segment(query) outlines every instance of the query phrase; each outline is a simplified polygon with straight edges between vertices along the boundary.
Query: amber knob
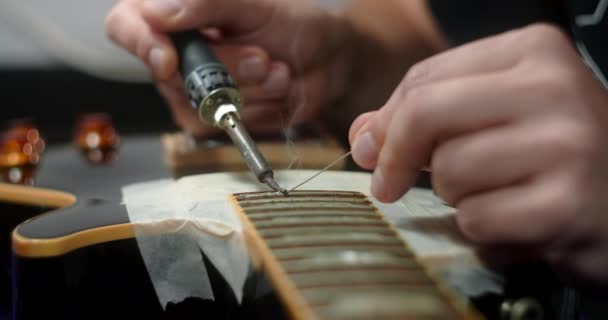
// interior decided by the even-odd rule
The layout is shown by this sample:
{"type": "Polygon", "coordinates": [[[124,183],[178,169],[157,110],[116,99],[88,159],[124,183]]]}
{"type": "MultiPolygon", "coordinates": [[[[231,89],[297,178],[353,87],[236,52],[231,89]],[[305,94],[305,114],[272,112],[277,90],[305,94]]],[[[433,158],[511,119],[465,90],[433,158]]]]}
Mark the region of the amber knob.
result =
{"type": "Polygon", "coordinates": [[[41,156],[45,148],[45,142],[33,121],[24,119],[11,121],[0,137],[0,170],[3,181],[12,183],[27,184],[31,185],[34,184],[34,175],[40,161],[41,156]]]}
{"type": "Polygon", "coordinates": [[[105,113],[88,113],[80,116],[77,120],[74,135],[74,143],[86,160],[93,164],[106,164],[112,161],[116,155],[120,141],[120,137],[118,131],[115,127],[112,119],[110,115],[105,113]]]}
{"type": "Polygon", "coordinates": [[[7,127],[7,134],[10,135],[25,137],[32,147],[34,152],[40,155],[45,151],[46,145],[46,141],[42,136],[39,129],[33,120],[27,118],[23,119],[17,119],[10,122],[7,127]]]}

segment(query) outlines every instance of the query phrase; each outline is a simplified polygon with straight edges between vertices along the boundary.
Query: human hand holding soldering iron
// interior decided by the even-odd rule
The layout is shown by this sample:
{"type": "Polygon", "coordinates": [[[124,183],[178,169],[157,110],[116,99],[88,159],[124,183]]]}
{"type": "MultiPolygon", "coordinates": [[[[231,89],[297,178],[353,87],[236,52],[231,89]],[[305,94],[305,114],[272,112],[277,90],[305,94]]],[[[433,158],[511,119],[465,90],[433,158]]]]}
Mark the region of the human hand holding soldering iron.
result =
{"type": "Polygon", "coordinates": [[[235,79],[247,105],[240,115],[250,131],[260,133],[273,132],[286,127],[303,123],[315,117],[323,100],[327,100],[341,88],[334,88],[341,81],[330,78],[332,72],[337,75],[345,73],[340,70],[345,63],[339,56],[346,45],[339,34],[344,27],[339,19],[329,19],[325,11],[309,5],[271,1],[157,1],[125,0],[119,2],[108,16],[106,23],[108,34],[117,43],[135,54],[148,66],[160,92],[166,99],[173,112],[176,122],[195,136],[203,137],[215,133],[215,129],[200,122],[184,93],[183,82],[178,73],[178,55],[167,33],[195,29],[201,30],[218,57],[235,79]],[[296,109],[296,105],[287,101],[296,97],[306,97],[306,108],[296,109]]]}
{"type": "Polygon", "coordinates": [[[608,132],[608,94],[582,62],[570,40],[556,28],[548,25],[536,25],[508,32],[434,55],[448,48],[421,1],[401,0],[356,0],[340,14],[330,14],[304,1],[242,0],[123,0],[116,5],[107,20],[108,33],[118,43],[140,57],[150,68],[161,92],[170,104],[178,123],[192,132],[204,135],[212,131],[201,125],[185,97],[177,70],[176,54],[167,37],[166,32],[198,28],[214,43],[214,48],[241,86],[247,103],[242,112],[245,124],[253,131],[269,131],[310,120],[340,104],[346,119],[349,111],[384,106],[378,110],[363,114],[352,124],[349,135],[354,159],[363,168],[374,170],[372,192],[380,201],[396,201],[414,184],[418,172],[425,167],[431,168],[436,193],[457,208],[457,220],[462,231],[473,240],[485,244],[509,244],[528,247],[567,275],[608,284],[608,132]],[[289,96],[305,102],[300,109],[291,107],[289,96]],[[280,117],[288,113],[293,123],[284,123],[280,117]]]}

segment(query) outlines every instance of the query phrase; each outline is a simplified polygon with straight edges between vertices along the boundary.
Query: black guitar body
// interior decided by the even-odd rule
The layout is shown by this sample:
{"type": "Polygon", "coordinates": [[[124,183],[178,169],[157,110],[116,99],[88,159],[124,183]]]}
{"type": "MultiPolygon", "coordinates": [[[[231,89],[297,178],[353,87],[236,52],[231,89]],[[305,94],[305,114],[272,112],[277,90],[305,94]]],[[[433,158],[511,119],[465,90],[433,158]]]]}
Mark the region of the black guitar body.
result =
{"type": "Polygon", "coordinates": [[[11,231],[21,222],[51,209],[51,208],[40,207],[4,202],[0,201],[0,291],[0,319],[9,319],[12,313],[12,305],[11,305],[13,289],[12,288],[13,270],[12,266],[11,235],[11,231]]]}
{"type": "MultiPolygon", "coordinates": [[[[49,150],[39,178],[41,185],[46,188],[72,192],[78,200],[66,201],[53,205],[30,197],[34,187],[17,194],[18,201],[4,196],[0,185],[0,319],[28,320],[33,319],[212,319],[286,319],[288,314],[264,274],[251,268],[245,284],[242,303],[238,304],[228,284],[207,257],[201,252],[215,298],[213,301],[190,298],[162,309],[140,253],[125,207],[120,205],[120,188],[127,184],[169,177],[160,157],[162,153],[158,137],[125,139],[124,149],[114,163],[106,167],[90,168],[75,156],[69,146],[49,150]],[[73,171],[73,176],[65,177],[73,171]]],[[[506,303],[530,296],[540,303],[545,319],[578,319],[578,305],[576,292],[563,286],[543,267],[524,266],[507,275],[504,294],[480,297],[472,301],[488,319],[502,319],[501,308],[506,303]]],[[[420,187],[430,187],[429,180],[421,179],[420,187]]]]}
{"type": "MultiPolygon", "coordinates": [[[[211,300],[189,298],[181,302],[168,304],[164,310],[160,304],[142,258],[135,237],[98,243],[73,250],[62,255],[49,257],[25,257],[13,252],[11,259],[12,279],[12,292],[11,311],[13,319],[109,319],[113,318],[172,319],[284,319],[283,312],[276,296],[270,291],[264,295],[256,295],[260,286],[270,288],[261,274],[252,272],[246,282],[243,302],[239,305],[231,289],[211,262],[201,252],[215,298],[211,300]]],[[[97,200],[85,202],[65,209],[60,209],[38,216],[19,226],[17,231],[21,236],[33,239],[56,239],[76,231],[128,223],[128,217],[124,207],[112,203],[97,200]]],[[[17,209],[32,216],[42,211],[38,208],[11,205],[11,210],[17,209]]],[[[5,292],[4,298],[10,297],[11,292],[5,292]]]]}

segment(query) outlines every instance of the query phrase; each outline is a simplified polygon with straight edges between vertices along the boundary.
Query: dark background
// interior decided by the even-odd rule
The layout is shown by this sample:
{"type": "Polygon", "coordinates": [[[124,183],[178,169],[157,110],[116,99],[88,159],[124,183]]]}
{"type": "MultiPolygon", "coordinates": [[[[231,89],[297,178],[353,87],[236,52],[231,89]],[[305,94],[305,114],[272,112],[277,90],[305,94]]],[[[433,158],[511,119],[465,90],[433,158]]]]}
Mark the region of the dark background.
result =
{"type": "Polygon", "coordinates": [[[8,121],[20,118],[30,118],[35,121],[49,144],[67,143],[71,141],[73,128],[79,115],[88,112],[105,112],[111,115],[119,132],[124,135],[137,134],[159,133],[178,130],[168,109],[152,84],[117,82],[100,79],[67,67],[59,66],[54,68],[10,69],[0,69],[0,126],[5,127],[8,121]]]}

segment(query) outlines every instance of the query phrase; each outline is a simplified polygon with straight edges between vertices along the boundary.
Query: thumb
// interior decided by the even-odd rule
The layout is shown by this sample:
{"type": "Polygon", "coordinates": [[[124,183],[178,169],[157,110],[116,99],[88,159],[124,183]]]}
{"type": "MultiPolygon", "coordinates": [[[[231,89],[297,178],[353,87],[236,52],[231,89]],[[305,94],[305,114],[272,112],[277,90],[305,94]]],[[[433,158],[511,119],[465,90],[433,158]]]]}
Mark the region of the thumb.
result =
{"type": "Polygon", "coordinates": [[[142,14],[145,20],[155,29],[162,32],[167,32],[191,29],[198,29],[210,27],[221,27],[223,32],[240,34],[254,31],[270,20],[276,6],[276,1],[259,0],[255,1],[248,0],[145,0],[140,2],[142,14]]]}
{"type": "Polygon", "coordinates": [[[353,146],[354,142],[361,132],[366,126],[371,118],[378,112],[376,111],[371,111],[362,114],[357,117],[353,122],[350,127],[348,136],[349,138],[349,143],[353,146]]]}

